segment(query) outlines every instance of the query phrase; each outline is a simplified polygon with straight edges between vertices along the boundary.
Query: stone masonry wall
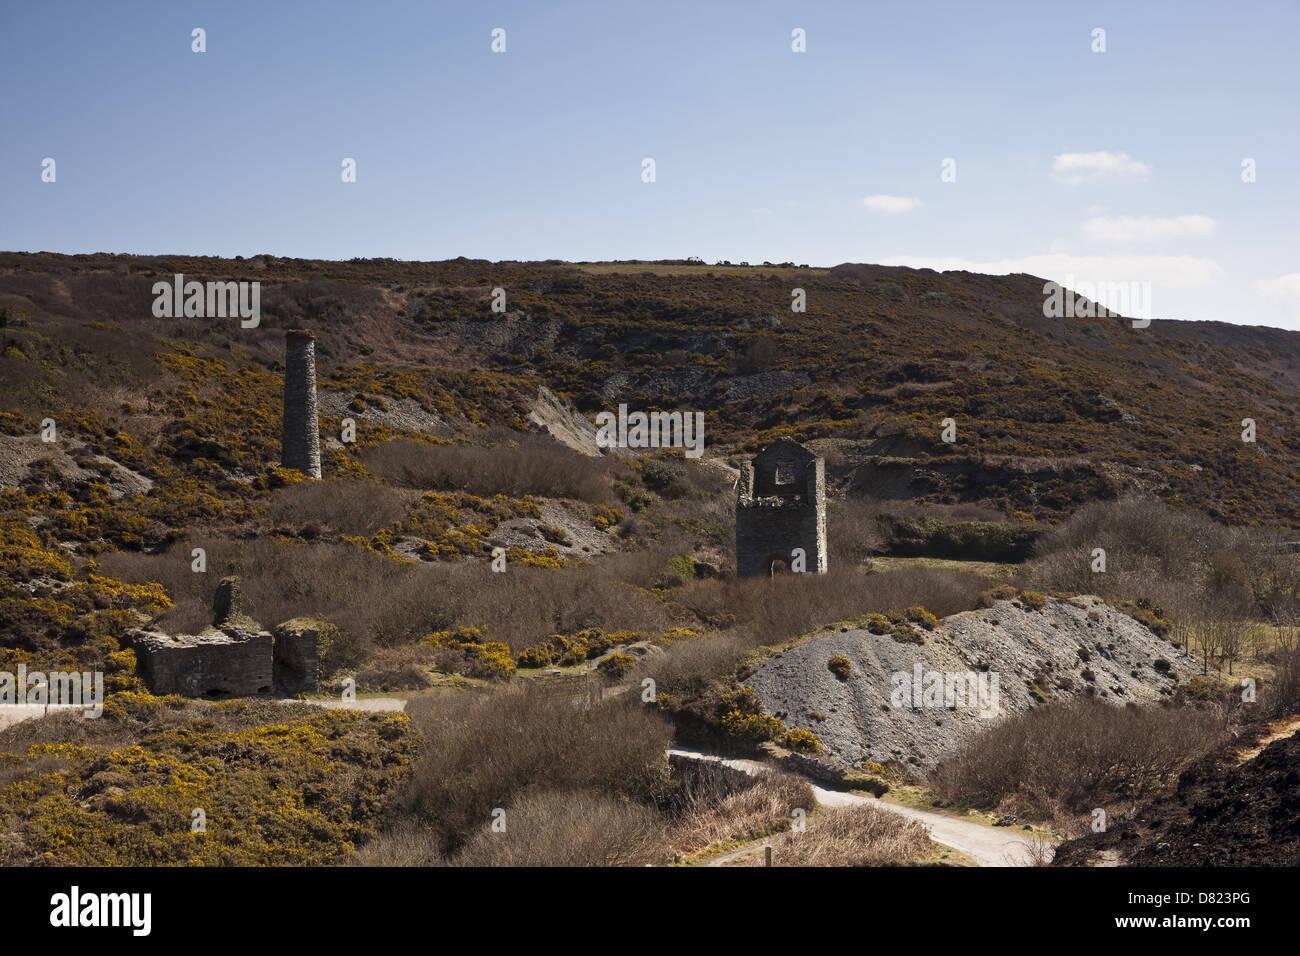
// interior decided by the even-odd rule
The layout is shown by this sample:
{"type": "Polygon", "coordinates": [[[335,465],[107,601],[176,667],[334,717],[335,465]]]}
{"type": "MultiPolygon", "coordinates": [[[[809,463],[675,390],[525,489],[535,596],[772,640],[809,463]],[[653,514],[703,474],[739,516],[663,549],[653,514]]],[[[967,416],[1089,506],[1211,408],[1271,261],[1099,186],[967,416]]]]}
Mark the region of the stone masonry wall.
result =
{"type": "Polygon", "coordinates": [[[306,691],[318,691],[320,687],[320,660],[329,653],[337,629],[327,622],[308,618],[295,618],[276,627],[273,632],[274,642],[274,675],[276,684],[284,691],[291,694],[306,691]]]}
{"type": "Polygon", "coordinates": [[[736,524],[736,567],[738,576],[764,576],[769,574],[774,560],[780,558],[789,567],[793,550],[802,547],[806,556],[806,572],[825,573],[827,565],[824,462],[794,442],[782,441],[766,448],[750,462],[742,465],[737,497],[736,524]]]}
{"type": "Polygon", "coordinates": [[[214,625],[199,635],[172,635],[141,628],[127,634],[137,655],[140,674],[154,693],[193,696],[249,696],[272,693],[277,688],[291,693],[319,690],[320,661],[328,654],[339,631],[327,621],[300,617],[282,623],[270,634],[243,612],[241,580],[233,575],[220,580],[214,600],[214,625]]]}
{"type": "Polygon", "coordinates": [[[155,694],[179,694],[187,696],[223,695],[248,696],[271,692],[273,684],[272,657],[272,636],[269,632],[234,626],[219,630],[211,630],[199,635],[171,636],[154,632],[134,632],[133,642],[142,676],[155,694]]]}
{"type": "Polygon", "coordinates": [[[322,475],[319,430],[319,422],[314,355],[314,338],[309,331],[293,330],[286,333],[284,404],[281,466],[298,470],[309,478],[320,479],[322,475]]]}

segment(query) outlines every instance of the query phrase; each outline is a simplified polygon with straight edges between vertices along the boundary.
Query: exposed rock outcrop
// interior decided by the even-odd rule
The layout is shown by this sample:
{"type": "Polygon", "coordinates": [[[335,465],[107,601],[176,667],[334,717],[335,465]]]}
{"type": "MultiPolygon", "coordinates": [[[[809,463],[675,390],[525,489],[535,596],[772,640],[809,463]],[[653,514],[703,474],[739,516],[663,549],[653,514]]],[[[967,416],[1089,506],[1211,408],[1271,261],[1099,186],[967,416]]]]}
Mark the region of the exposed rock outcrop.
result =
{"type": "Polygon", "coordinates": [[[153,488],[153,481],[108,457],[94,454],[85,443],[72,439],[49,443],[43,441],[39,435],[0,435],[0,487],[16,487],[33,477],[33,466],[41,467],[38,463],[45,459],[63,480],[79,483],[101,483],[106,486],[110,497],[119,498],[125,495],[145,494],[153,488]]]}
{"type": "Polygon", "coordinates": [[[551,435],[556,441],[586,456],[595,457],[603,453],[620,454],[619,448],[604,449],[598,446],[596,440],[597,429],[594,424],[543,385],[530,409],[528,420],[534,427],[551,435]]]}

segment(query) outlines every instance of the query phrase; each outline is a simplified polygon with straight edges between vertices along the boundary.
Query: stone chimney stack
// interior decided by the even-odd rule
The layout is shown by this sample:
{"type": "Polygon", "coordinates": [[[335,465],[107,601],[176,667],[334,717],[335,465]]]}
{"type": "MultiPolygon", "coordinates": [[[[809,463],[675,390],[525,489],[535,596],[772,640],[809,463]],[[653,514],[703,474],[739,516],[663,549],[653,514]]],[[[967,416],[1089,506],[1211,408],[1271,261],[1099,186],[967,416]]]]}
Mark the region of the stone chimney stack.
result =
{"type": "Polygon", "coordinates": [[[243,616],[242,589],[240,580],[238,576],[231,576],[221,579],[218,585],[213,604],[213,625],[219,628],[238,621],[243,616]]]}
{"type": "Polygon", "coordinates": [[[284,406],[281,466],[298,470],[310,479],[322,478],[321,465],[313,333],[302,330],[288,330],[286,337],[284,406]]]}

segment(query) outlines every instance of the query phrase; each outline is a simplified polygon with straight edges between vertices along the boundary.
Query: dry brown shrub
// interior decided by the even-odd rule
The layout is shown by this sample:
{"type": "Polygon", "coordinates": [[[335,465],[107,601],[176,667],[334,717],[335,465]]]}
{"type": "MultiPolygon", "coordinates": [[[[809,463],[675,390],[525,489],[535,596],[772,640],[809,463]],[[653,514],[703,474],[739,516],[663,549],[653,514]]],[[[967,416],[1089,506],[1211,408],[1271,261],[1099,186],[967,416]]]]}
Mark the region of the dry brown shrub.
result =
{"type": "Polygon", "coordinates": [[[1280,650],[1275,653],[1275,667],[1273,679],[1264,686],[1261,696],[1261,701],[1267,713],[1274,717],[1288,717],[1300,712],[1300,649],[1293,648],[1288,650],[1280,650]]]}
{"type": "Polygon", "coordinates": [[[1097,594],[1108,598],[1130,600],[1145,597],[1171,610],[1177,610],[1191,593],[1243,605],[1250,604],[1252,576],[1262,586],[1277,586],[1278,569],[1267,557],[1268,536],[1231,530],[1198,513],[1174,508],[1152,497],[1132,495],[1111,501],[1089,503],[1076,511],[1068,520],[1040,537],[1027,572],[1031,588],[1097,594]],[[1093,550],[1099,548],[1105,550],[1106,573],[1092,573],[1093,550]]]}
{"type": "Polygon", "coordinates": [[[716,843],[760,837],[787,828],[791,823],[794,809],[811,811],[815,804],[814,792],[804,778],[778,771],[767,770],[750,775],[706,761],[696,761],[678,769],[679,791],[671,811],[676,818],[667,839],[676,853],[687,854],[698,851],[716,843]]]}
{"type": "MultiPolygon", "coordinates": [[[[925,861],[931,852],[928,830],[922,823],[867,804],[821,809],[807,817],[805,832],[789,832],[772,839],[773,866],[817,866],[830,867],[907,865],[925,861]]],[[[764,866],[764,854],[760,852],[742,859],[742,865],[764,866]]]]}
{"type": "Polygon", "coordinates": [[[345,632],[330,664],[336,668],[362,661],[373,646],[388,647],[419,641],[431,633],[454,626],[479,626],[488,640],[506,643],[514,652],[547,640],[550,635],[597,627],[609,632],[629,630],[658,636],[676,623],[671,609],[647,591],[624,582],[619,574],[643,575],[649,567],[632,560],[597,566],[580,565],[559,570],[518,566],[505,575],[493,575],[486,562],[402,562],[344,543],[265,538],[252,540],[200,539],[179,544],[161,555],[107,553],[102,560],[109,573],[131,582],[156,581],[164,585],[176,606],[159,617],[159,626],[175,633],[193,633],[209,625],[216,582],[226,574],[242,575],[246,613],[269,627],[296,616],[324,617],[345,632]],[[190,570],[190,547],[205,547],[209,571],[200,575],[190,570]],[[483,599],[489,583],[491,600],[483,599]]]}
{"type": "Polygon", "coordinates": [[[943,799],[985,809],[998,808],[1013,799],[1021,813],[1044,820],[1060,812],[1077,813],[1118,800],[1151,793],[1170,782],[1185,765],[1212,749],[1225,735],[1223,715],[1210,708],[1117,706],[1089,697],[1037,708],[1007,719],[965,742],[936,766],[928,778],[932,790],[943,799]]]}
{"type": "Polygon", "coordinates": [[[458,566],[441,578],[441,597],[461,624],[481,627],[489,640],[506,643],[515,652],[547,640],[552,633],[570,634],[583,628],[598,627],[606,632],[635,631],[657,637],[676,623],[670,609],[647,591],[625,583],[603,565],[574,567],[557,570],[523,567],[513,569],[506,575],[491,575],[491,600],[484,600],[486,565],[458,566]]]}
{"type": "Polygon", "coordinates": [[[312,524],[350,536],[369,536],[402,519],[406,511],[403,494],[396,489],[368,480],[326,480],[301,482],[279,489],[268,502],[267,516],[274,527],[284,527],[296,532],[312,524]]]}
{"type": "Polygon", "coordinates": [[[660,862],[666,857],[663,822],[651,808],[593,791],[545,791],[522,795],[505,808],[505,832],[494,832],[489,825],[479,830],[448,864],[456,866],[634,866],[660,862]]]}
{"type": "Polygon", "coordinates": [[[884,539],[877,521],[879,505],[872,500],[861,498],[847,498],[840,500],[831,500],[827,506],[827,533],[830,549],[829,559],[837,564],[860,565],[873,554],[883,551],[884,539]]]}
{"type": "Polygon", "coordinates": [[[753,646],[746,635],[734,633],[723,633],[696,639],[676,642],[662,655],[648,657],[636,672],[637,681],[647,678],[655,680],[656,692],[669,694],[676,698],[692,699],[704,695],[713,684],[735,673],[753,646]]]}
{"type": "Polygon", "coordinates": [[[378,836],[361,847],[348,860],[348,865],[357,866],[423,867],[446,865],[441,849],[441,841],[436,833],[411,819],[404,819],[395,823],[378,836]]]}
{"type": "Polygon", "coordinates": [[[426,667],[434,662],[436,651],[433,647],[422,645],[409,645],[398,647],[381,649],[371,656],[364,667],[356,671],[355,678],[358,690],[374,692],[388,692],[402,690],[417,690],[430,686],[431,681],[426,667]]]}
{"type": "Polygon", "coordinates": [[[620,697],[588,709],[576,706],[570,695],[547,695],[530,686],[504,688],[487,694],[413,699],[407,709],[428,742],[398,801],[404,813],[438,834],[444,849],[462,845],[490,820],[491,809],[506,806],[527,790],[590,790],[640,801],[654,800],[668,785],[668,767],[665,752],[672,734],[670,725],[652,708],[620,697]]]}
{"type": "Polygon", "coordinates": [[[159,617],[158,626],[173,633],[196,633],[211,624],[211,603],[218,579],[234,573],[242,578],[245,612],[268,628],[297,616],[324,618],[339,627],[342,632],[331,655],[330,666],[336,668],[360,662],[372,645],[387,646],[412,642],[450,625],[455,618],[449,602],[441,593],[439,571],[433,566],[401,562],[345,543],[319,542],[309,544],[293,539],[262,538],[249,540],[201,539],[178,544],[165,553],[154,555],[120,553],[103,555],[103,563],[112,575],[134,582],[156,581],[165,587],[175,606],[159,617]],[[191,570],[190,549],[197,546],[206,549],[208,571],[198,574],[191,570]]]}
{"type": "Polygon", "coordinates": [[[637,676],[654,678],[658,691],[689,700],[727,683],[755,647],[778,645],[822,626],[876,612],[899,611],[921,604],[940,617],[977,607],[980,594],[988,588],[988,579],[971,573],[940,568],[913,568],[866,575],[843,568],[822,575],[796,575],[767,579],[713,579],[694,582],[672,592],[673,599],[707,626],[723,630],[699,639],[674,642],[664,654],[646,660],[637,676]]]}
{"type": "Polygon", "coordinates": [[[365,450],[361,456],[368,470],[389,482],[415,488],[464,491],[483,496],[502,494],[518,497],[525,495],[575,499],[608,505],[613,502],[612,486],[607,474],[608,466],[604,459],[586,457],[560,445],[548,437],[520,435],[515,443],[490,446],[451,446],[396,440],[365,450]]]}
{"type": "Polygon", "coordinates": [[[978,595],[988,588],[988,580],[976,574],[943,568],[910,568],[866,575],[845,567],[831,568],[825,575],[793,575],[770,578],[727,578],[694,582],[674,592],[673,599],[694,613],[700,620],[716,627],[741,626],[752,638],[753,646],[783,642],[820,626],[874,612],[901,611],[910,606],[922,605],[940,617],[977,607],[978,595]]]}

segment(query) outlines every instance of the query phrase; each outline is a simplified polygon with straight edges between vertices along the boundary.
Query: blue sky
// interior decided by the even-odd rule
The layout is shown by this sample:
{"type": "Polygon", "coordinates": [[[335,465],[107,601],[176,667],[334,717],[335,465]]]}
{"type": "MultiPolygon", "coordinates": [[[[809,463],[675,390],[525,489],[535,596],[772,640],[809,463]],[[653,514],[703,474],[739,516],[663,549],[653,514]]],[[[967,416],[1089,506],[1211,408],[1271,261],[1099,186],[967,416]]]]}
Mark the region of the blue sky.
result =
{"type": "Polygon", "coordinates": [[[852,261],[1036,274],[1057,280],[1149,282],[1155,316],[1300,327],[1300,65],[1300,2],[856,2],[452,3],[424,2],[0,2],[0,249],[322,257],[545,259],[679,258],[828,265],[852,261]],[[341,182],[342,159],[356,159],[357,182],[341,182]],[[206,30],[207,53],[191,52],[194,27],[206,30]],[[506,53],[491,52],[491,31],[506,30],[506,53]],[[806,31],[806,53],[791,51],[793,29],[806,31]],[[956,181],[941,182],[941,163],[956,160],[956,181]],[[55,159],[56,181],[42,182],[42,160],[55,159]],[[1256,182],[1241,181],[1245,158],[1256,160],[1256,182]],[[1106,30],[1106,52],[1092,52],[1095,28],[1106,30]],[[655,159],[655,182],[641,181],[646,157],[655,159]]]}

